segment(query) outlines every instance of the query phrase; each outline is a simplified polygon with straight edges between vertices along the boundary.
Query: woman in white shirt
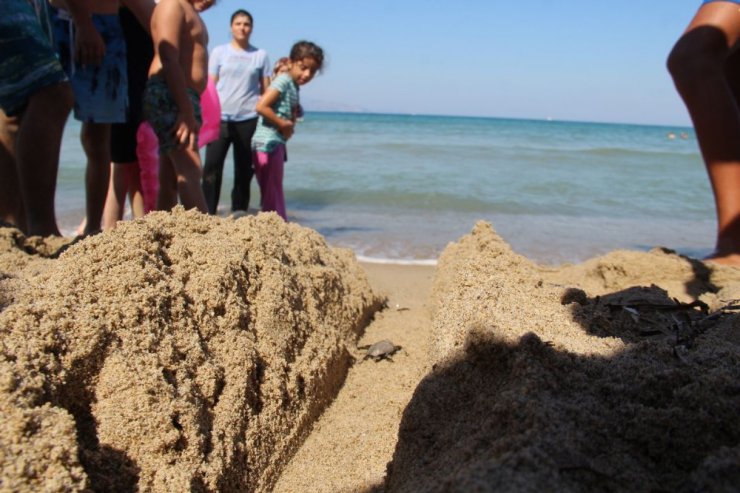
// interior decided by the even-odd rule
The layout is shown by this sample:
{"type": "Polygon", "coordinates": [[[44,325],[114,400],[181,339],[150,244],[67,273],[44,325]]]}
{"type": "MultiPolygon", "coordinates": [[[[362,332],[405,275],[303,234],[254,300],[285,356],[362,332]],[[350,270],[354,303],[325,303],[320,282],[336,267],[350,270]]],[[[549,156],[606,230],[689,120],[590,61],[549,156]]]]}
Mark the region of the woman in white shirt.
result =
{"type": "Polygon", "coordinates": [[[258,116],[255,109],[257,101],[268,86],[271,71],[267,53],[263,50],[252,46],[250,42],[253,26],[253,19],[250,13],[241,9],[232,14],[231,21],[232,40],[227,44],[214,47],[209,59],[209,75],[215,82],[221,105],[221,122],[219,138],[207,145],[202,185],[209,213],[216,214],[218,206],[225,158],[230,146],[234,145],[234,182],[231,197],[231,212],[247,211],[249,205],[251,180],[253,175],[251,145],[251,140],[255,130],[258,116]]]}

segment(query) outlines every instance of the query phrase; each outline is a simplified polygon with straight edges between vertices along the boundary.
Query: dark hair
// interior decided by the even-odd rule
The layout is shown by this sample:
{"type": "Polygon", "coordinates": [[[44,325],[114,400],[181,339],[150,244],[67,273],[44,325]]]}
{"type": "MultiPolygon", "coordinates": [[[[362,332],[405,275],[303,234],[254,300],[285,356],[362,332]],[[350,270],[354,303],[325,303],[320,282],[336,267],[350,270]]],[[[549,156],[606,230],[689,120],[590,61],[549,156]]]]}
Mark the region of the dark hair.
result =
{"type": "Polygon", "coordinates": [[[291,61],[298,61],[307,58],[311,58],[315,60],[317,64],[318,71],[322,70],[324,63],[324,52],[319,46],[312,42],[303,40],[294,44],[290,52],[290,57],[291,61]]]}
{"type": "Polygon", "coordinates": [[[251,14],[247,11],[243,9],[239,9],[232,14],[230,22],[230,25],[233,24],[235,19],[240,16],[245,16],[249,18],[250,24],[253,24],[253,18],[251,14]]]}

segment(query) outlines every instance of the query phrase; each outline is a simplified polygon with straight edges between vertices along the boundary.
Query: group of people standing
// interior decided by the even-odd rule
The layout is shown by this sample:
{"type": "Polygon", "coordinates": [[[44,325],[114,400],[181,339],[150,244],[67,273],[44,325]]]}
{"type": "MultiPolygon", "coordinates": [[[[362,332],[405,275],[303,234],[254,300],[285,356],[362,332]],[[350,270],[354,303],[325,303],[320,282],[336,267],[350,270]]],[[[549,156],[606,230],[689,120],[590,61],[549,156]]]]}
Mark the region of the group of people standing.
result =
{"type": "Polygon", "coordinates": [[[283,58],[271,69],[267,53],[251,45],[250,40],[254,23],[252,15],[241,8],[231,15],[231,38],[230,43],[214,47],[209,60],[209,77],[215,81],[221,106],[221,119],[219,137],[207,145],[202,187],[209,213],[215,214],[218,208],[225,156],[233,144],[234,180],[231,196],[231,211],[235,213],[246,212],[249,206],[251,180],[255,174],[261,191],[262,211],[274,211],[287,220],[284,194],[282,184],[286,156],[285,144],[293,133],[296,121],[302,114],[298,93],[299,86],[308,83],[322,67],[324,62],[323,50],[313,43],[304,40],[294,44],[288,58],[283,58]]]}
{"type": "Polygon", "coordinates": [[[233,145],[233,186],[231,194],[231,210],[235,212],[248,210],[250,198],[250,186],[253,175],[251,141],[258,124],[257,102],[270,84],[271,68],[268,56],[265,50],[251,46],[250,40],[254,23],[252,15],[244,10],[237,10],[231,17],[231,41],[227,44],[217,46],[212,51],[209,60],[209,76],[215,81],[221,107],[221,120],[218,139],[208,144],[206,150],[202,187],[209,213],[216,214],[219,202],[224,163],[229,148],[233,145]]]}
{"type": "MultiPolygon", "coordinates": [[[[199,15],[216,0],[159,0],[122,0],[1,0],[0,5],[0,221],[17,226],[29,235],[60,235],[55,216],[54,202],[60,147],[66,120],[73,106],[76,119],[82,121],[81,139],[86,156],[86,224],[81,233],[89,234],[112,226],[120,219],[126,192],[132,191],[134,215],[144,214],[137,195],[139,189],[137,137],[142,119],[148,121],[158,137],[160,155],[158,209],[168,209],[178,203],[204,212],[217,213],[225,155],[234,146],[234,185],[231,198],[232,212],[248,210],[251,178],[255,173],[261,190],[262,210],[272,210],[287,219],[282,184],[287,140],[292,136],[300,110],[298,86],[308,83],[324,64],[323,50],[306,40],[295,44],[288,58],[271,71],[266,53],[250,44],[254,18],[245,10],[237,10],[231,17],[232,42],[215,48],[208,63],[207,30],[199,15]],[[216,82],[222,110],[219,137],[207,146],[204,170],[196,147],[201,118],[199,97],[210,77],[216,82]],[[56,7],[50,16],[48,1],[56,7]]],[[[715,197],[718,231],[712,261],[740,266],[740,91],[740,1],[705,0],[669,56],[668,67],[691,116],[715,197]]]]}
{"type": "Polygon", "coordinates": [[[208,33],[199,13],[211,6],[213,0],[51,0],[4,0],[0,5],[0,210],[0,220],[32,235],[59,235],[53,204],[63,128],[73,106],[75,118],[82,122],[81,139],[86,158],[86,218],[80,233],[85,235],[113,227],[122,216],[127,193],[130,197],[134,217],[147,213],[141,185],[140,170],[142,131],[151,128],[156,136],[159,154],[157,209],[168,210],[178,203],[204,212],[217,212],[225,156],[230,146],[234,146],[234,188],[232,192],[232,212],[248,211],[251,179],[255,170],[262,193],[262,209],[275,211],[287,220],[282,185],[285,142],[291,137],[299,113],[298,86],[309,82],[323,66],[323,50],[307,40],[296,43],[287,62],[279,65],[282,74],[273,74],[266,52],[249,44],[254,20],[247,10],[237,10],[231,17],[231,42],[215,48],[209,60],[207,49],[208,33]],[[207,145],[205,169],[201,165],[197,139],[202,122],[200,97],[210,77],[216,85],[222,111],[218,137],[207,145]]]}

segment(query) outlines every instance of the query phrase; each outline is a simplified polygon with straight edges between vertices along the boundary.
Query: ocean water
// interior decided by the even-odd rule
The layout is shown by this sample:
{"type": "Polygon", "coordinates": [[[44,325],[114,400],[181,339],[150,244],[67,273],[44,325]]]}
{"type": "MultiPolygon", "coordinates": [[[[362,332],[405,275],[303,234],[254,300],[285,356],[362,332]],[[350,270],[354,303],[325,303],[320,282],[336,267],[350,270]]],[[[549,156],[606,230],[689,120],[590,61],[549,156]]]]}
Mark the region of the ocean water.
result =
{"type": "MultiPolygon", "coordinates": [[[[308,112],[289,144],[284,183],[290,220],[317,230],[333,245],[351,248],[362,258],[384,261],[432,263],[448,243],[471,231],[477,220],[487,221],[518,252],[546,265],[580,261],[618,248],[645,250],[661,245],[692,256],[704,256],[711,250],[715,226],[712,194],[691,128],[488,118],[308,112]]],[[[84,214],[84,156],[79,143],[79,124],[70,122],[65,133],[56,205],[63,230],[71,233],[84,214]]],[[[231,155],[227,159],[220,207],[227,215],[232,175],[231,155]]],[[[254,182],[251,208],[258,208],[259,192],[254,182]]]]}

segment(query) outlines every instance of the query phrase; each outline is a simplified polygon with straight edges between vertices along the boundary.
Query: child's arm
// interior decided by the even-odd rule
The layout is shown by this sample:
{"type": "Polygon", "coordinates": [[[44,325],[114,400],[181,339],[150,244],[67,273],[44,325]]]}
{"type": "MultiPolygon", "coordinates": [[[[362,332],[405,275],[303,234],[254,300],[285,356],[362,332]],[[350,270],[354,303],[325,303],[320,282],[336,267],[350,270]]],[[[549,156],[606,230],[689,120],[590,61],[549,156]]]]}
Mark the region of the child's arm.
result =
{"type": "Polygon", "coordinates": [[[274,111],[272,107],[278,100],[280,96],[280,92],[273,87],[269,87],[258,101],[256,107],[256,111],[266,120],[276,126],[285,139],[289,139],[292,135],[294,131],[294,122],[290,120],[280,118],[274,111]]]}
{"type": "Polygon", "coordinates": [[[179,63],[181,38],[182,32],[186,22],[184,11],[177,0],[161,0],[153,12],[151,22],[151,31],[155,49],[162,66],[162,73],[178,109],[177,119],[172,131],[181,145],[196,149],[199,125],[196,120],[193,107],[188,96],[186,78],[179,63]]]}

